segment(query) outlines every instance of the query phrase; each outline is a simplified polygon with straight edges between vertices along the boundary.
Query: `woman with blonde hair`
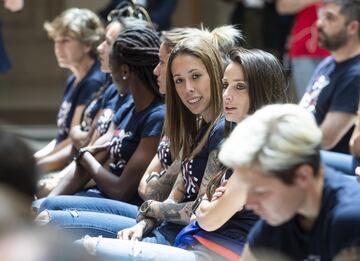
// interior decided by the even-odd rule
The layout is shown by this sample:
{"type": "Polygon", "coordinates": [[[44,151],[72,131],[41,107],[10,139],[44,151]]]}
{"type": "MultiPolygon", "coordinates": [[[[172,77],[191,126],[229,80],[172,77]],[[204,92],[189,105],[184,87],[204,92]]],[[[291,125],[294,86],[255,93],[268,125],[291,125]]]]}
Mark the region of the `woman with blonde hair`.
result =
{"type": "Polygon", "coordinates": [[[35,157],[40,170],[45,172],[57,170],[66,165],[72,148],[71,140],[69,135],[72,127],[80,124],[82,114],[86,105],[104,84],[107,76],[101,72],[96,48],[104,36],[104,28],[99,18],[91,11],[87,9],[72,8],[65,11],[58,16],[51,22],[45,22],[44,27],[47,32],[49,37],[54,41],[54,52],[60,67],[69,69],[72,73],[68,78],[66,85],[67,85],[57,117],[57,126],[58,128],[57,137],[42,149],[35,153],[35,157]]]}

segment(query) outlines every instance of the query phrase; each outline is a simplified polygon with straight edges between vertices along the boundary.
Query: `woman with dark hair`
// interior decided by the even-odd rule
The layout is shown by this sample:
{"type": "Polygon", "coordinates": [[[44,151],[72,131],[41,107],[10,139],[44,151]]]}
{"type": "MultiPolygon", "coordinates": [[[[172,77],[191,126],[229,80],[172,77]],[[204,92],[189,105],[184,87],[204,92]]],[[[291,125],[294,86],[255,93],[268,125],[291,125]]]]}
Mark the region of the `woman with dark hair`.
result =
{"type": "MultiPolygon", "coordinates": [[[[110,60],[111,69],[114,80],[120,83],[121,91],[130,91],[134,100],[133,105],[126,106],[118,110],[113,121],[118,125],[110,144],[95,149],[90,147],[80,150],[76,158],[77,166],[73,173],[69,173],[53,191],[51,195],[72,194],[82,189],[89,180],[93,179],[96,184],[96,189],[87,190],[83,195],[88,196],[94,195],[103,198],[97,200],[107,200],[107,198],[138,204],[140,200],[137,193],[137,187],[142,176],[156,151],[162,129],[164,116],[164,108],[155,77],[152,72],[158,62],[159,39],[156,33],[151,30],[143,28],[135,28],[122,31],[114,43],[110,60]]],[[[40,210],[49,209],[55,209],[57,202],[61,202],[67,198],[71,209],[71,204],[91,204],[95,198],[70,196],[48,197],[41,206],[40,210]]],[[[40,213],[39,218],[49,219],[48,213],[51,212],[51,222],[65,215],[64,219],[72,217],[70,212],[61,213],[56,211],[51,211],[40,213]]],[[[85,212],[90,215],[93,213],[85,212]]]]}
{"type": "MultiPolygon", "coordinates": [[[[183,100],[188,95],[192,95],[196,99],[201,100],[195,108],[185,100],[178,104],[170,103],[168,107],[169,111],[174,111],[174,106],[178,106],[180,112],[188,110],[190,114],[184,117],[190,117],[193,133],[191,133],[194,145],[192,149],[197,154],[190,154],[185,157],[183,154],[175,154],[182,158],[184,178],[180,175],[177,183],[172,191],[172,197],[179,197],[176,201],[156,202],[164,206],[158,206],[169,210],[158,210],[157,213],[167,215],[158,219],[164,220],[161,227],[154,230],[153,237],[147,238],[159,243],[172,242],[183,224],[187,224],[190,221],[189,210],[200,188],[204,190],[210,175],[212,172],[207,173],[208,170],[213,168],[213,160],[209,158],[216,155],[212,152],[216,147],[223,136],[223,121],[219,119],[222,110],[221,95],[221,87],[222,65],[220,57],[212,44],[204,40],[196,39],[196,43],[192,37],[193,46],[189,41],[186,41],[188,49],[178,49],[172,53],[176,56],[194,57],[193,63],[189,63],[184,67],[189,70],[194,70],[193,75],[183,75],[189,84],[193,85],[193,89],[189,90],[189,94],[183,93],[171,92],[172,99],[179,99],[173,96],[181,97],[183,100]],[[193,175],[189,170],[193,167],[197,169],[197,173],[193,175]],[[186,200],[178,193],[179,189],[185,193],[186,200]],[[180,215],[170,215],[175,209],[180,215]],[[207,176],[204,179],[205,184],[202,184],[202,176],[207,176]],[[185,180],[194,182],[184,184],[185,180]],[[205,120],[201,119],[205,115],[205,120]],[[198,135],[195,134],[197,129],[198,135]],[[186,109],[188,105],[190,109],[186,109]]],[[[128,220],[124,221],[124,217],[101,213],[93,213],[96,227],[105,227],[101,232],[104,236],[116,237],[117,232],[129,224],[128,220]],[[107,215],[106,219],[99,218],[103,215],[107,215]],[[99,220],[104,220],[104,224],[99,224],[99,220]]],[[[148,224],[148,218],[139,224],[141,229],[143,224],[148,224]]],[[[172,120],[174,128],[179,125],[176,120],[172,120]]],[[[180,69],[185,66],[176,65],[176,69],[180,69]]],[[[51,217],[56,211],[49,211],[51,217]]],[[[175,116],[179,119],[186,120],[181,116],[175,116]]],[[[166,130],[165,135],[174,131],[166,130]]],[[[137,222],[132,219],[133,225],[137,222]]],[[[50,209],[56,209],[53,205],[50,209]]],[[[138,225],[133,229],[139,229],[138,225]]],[[[92,229],[92,235],[96,235],[92,229]]],[[[167,91],[171,88],[167,86],[167,91]]],[[[151,203],[147,201],[145,205],[151,203]]],[[[48,208],[45,205],[43,209],[48,208]]]]}
{"type": "MultiPolygon", "coordinates": [[[[140,260],[149,260],[156,255],[156,260],[238,260],[245,242],[248,231],[257,220],[257,216],[250,211],[244,209],[245,195],[242,202],[232,200],[241,198],[242,189],[240,185],[229,181],[225,188],[221,187],[217,190],[221,181],[231,175],[231,170],[222,171],[210,181],[205,192],[192,205],[193,218],[197,221],[185,227],[178,235],[175,243],[178,248],[156,245],[144,242],[124,241],[100,238],[91,238],[83,240],[84,245],[89,251],[109,260],[119,259],[124,260],[134,258],[135,254],[129,250],[136,247],[140,254],[136,257],[140,260]]],[[[229,54],[230,63],[226,68],[223,79],[223,98],[225,117],[228,122],[238,123],[245,117],[266,104],[287,102],[286,91],[286,85],[281,65],[274,56],[266,52],[258,50],[234,49],[229,54]]],[[[127,237],[134,240],[139,234],[128,234],[127,237]]]]}

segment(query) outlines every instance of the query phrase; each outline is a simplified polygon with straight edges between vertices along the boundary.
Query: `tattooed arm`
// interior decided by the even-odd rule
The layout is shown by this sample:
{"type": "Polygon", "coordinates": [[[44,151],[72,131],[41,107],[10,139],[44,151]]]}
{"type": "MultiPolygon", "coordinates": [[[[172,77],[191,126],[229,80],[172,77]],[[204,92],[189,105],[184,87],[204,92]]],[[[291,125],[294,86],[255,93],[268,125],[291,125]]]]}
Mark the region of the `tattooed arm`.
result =
{"type": "MultiPolygon", "coordinates": [[[[185,186],[184,181],[181,175],[179,175],[173,188],[167,200],[163,202],[153,201],[150,204],[149,210],[146,212],[146,216],[174,223],[181,224],[189,224],[192,213],[192,206],[194,201],[187,202],[181,203],[185,196],[185,186]]],[[[220,170],[221,166],[217,158],[218,150],[213,150],[209,155],[206,168],[201,183],[200,189],[197,198],[204,194],[207,186],[209,182],[220,170]]]]}
{"type": "Polygon", "coordinates": [[[170,165],[163,175],[160,175],[161,171],[163,171],[158,155],[156,154],[146,171],[142,178],[138,188],[138,192],[142,199],[145,201],[150,199],[160,201],[164,200],[168,197],[170,192],[173,187],[177,177],[180,171],[180,161],[176,160],[170,165]]]}
{"type": "Polygon", "coordinates": [[[230,178],[226,184],[225,189],[222,195],[218,198],[214,198],[210,201],[206,200],[202,200],[199,206],[196,211],[196,219],[201,228],[207,231],[213,231],[219,228],[233,216],[236,212],[242,210],[246,202],[246,190],[243,184],[240,180],[240,175],[234,173],[230,178]]]}

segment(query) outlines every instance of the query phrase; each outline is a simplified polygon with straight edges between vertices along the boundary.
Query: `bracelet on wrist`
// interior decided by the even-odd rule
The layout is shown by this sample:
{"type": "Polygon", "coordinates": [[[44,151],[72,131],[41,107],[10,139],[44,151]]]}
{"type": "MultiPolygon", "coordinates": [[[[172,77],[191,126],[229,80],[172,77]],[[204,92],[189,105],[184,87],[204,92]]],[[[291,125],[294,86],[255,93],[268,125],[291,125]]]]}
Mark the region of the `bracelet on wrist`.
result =
{"type": "Polygon", "coordinates": [[[85,148],[80,148],[76,155],[74,156],[73,161],[78,162],[85,152],[86,153],[88,150],[85,148]]]}

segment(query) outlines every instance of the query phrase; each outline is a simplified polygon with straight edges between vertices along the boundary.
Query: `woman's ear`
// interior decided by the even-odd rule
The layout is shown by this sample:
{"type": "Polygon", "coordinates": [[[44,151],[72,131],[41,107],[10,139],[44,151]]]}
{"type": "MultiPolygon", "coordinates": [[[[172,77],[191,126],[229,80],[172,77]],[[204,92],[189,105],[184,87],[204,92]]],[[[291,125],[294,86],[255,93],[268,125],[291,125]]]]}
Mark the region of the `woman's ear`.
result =
{"type": "Polygon", "coordinates": [[[313,167],[307,164],[302,164],[304,165],[300,165],[295,171],[296,177],[295,182],[301,186],[303,187],[307,187],[310,182],[315,178],[314,173],[313,167]]]}
{"type": "Polygon", "coordinates": [[[130,70],[128,69],[130,69],[128,65],[124,64],[122,64],[120,70],[121,70],[121,74],[123,79],[124,80],[128,79],[130,75],[130,70]]]}

